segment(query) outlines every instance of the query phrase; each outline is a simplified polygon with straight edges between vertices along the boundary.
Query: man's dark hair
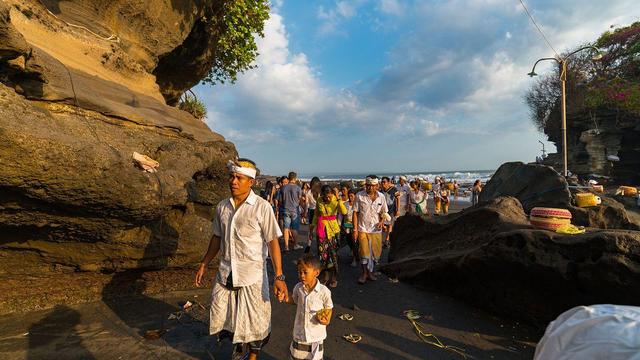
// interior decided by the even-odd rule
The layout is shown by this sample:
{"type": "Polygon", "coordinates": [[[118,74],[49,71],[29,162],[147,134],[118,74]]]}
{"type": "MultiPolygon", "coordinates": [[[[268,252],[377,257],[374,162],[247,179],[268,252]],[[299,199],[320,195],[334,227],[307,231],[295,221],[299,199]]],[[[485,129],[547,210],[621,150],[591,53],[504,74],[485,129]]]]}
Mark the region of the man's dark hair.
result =
{"type": "Polygon", "coordinates": [[[366,178],[374,179],[378,179],[377,175],[369,174],[371,175],[367,175],[366,178]]]}
{"type": "Polygon", "coordinates": [[[311,254],[307,254],[297,260],[296,265],[298,266],[302,265],[307,266],[309,266],[317,270],[321,270],[321,264],[319,258],[311,254]]]}
{"type": "Polygon", "coordinates": [[[297,179],[297,174],[294,172],[292,171],[288,173],[288,179],[291,181],[293,181],[297,179]]]}
{"type": "Polygon", "coordinates": [[[390,182],[390,178],[387,176],[383,176],[381,179],[381,181],[383,181],[390,182]]]}

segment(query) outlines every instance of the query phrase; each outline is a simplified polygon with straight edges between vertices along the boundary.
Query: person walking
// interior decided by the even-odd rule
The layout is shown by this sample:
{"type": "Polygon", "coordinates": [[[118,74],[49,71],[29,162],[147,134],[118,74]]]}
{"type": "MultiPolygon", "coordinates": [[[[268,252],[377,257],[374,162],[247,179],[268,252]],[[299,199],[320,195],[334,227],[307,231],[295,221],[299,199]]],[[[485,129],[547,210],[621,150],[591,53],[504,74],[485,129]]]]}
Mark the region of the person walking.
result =
{"type": "Polygon", "coordinates": [[[283,213],[282,218],[284,230],[284,240],[285,252],[289,252],[289,240],[292,239],[293,249],[296,250],[304,248],[297,244],[297,233],[300,227],[300,218],[299,207],[301,203],[301,199],[302,191],[300,187],[297,183],[297,174],[292,171],[287,175],[288,182],[282,189],[281,193],[280,193],[282,204],[283,213]]]}
{"type": "Polygon", "coordinates": [[[317,201],[314,217],[311,223],[309,232],[310,236],[316,235],[318,254],[322,265],[323,279],[323,283],[332,288],[337,287],[338,259],[338,243],[340,232],[340,227],[337,221],[337,217],[338,213],[345,215],[348,211],[339,196],[339,192],[337,188],[333,189],[328,185],[322,186],[320,196],[317,201]]]}
{"type": "Polygon", "coordinates": [[[420,216],[424,215],[428,215],[427,200],[428,196],[425,192],[420,189],[420,180],[412,180],[409,184],[411,189],[409,195],[410,206],[409,207],[409,214],[420,216]]]}
{"type": "Polygon", "coordinates": [[[398,217],[403,216],[408,210],[409,200],[408,195],[409,197],[410,188],[407,182],[407,176],[401,175],[396,186],[399,196],[398,208],[397,213],[398,211],[398,217]]]}
{"type": "Polygon", "coordinates": [[[383,176],[380,182],[381,188],[379,187],[380,192],[384,195],[387,205],[388,212],[391,216],[391,220],[385,222],[385,227],[382,233],[382,243],[384,248],[389,247],[389,238],[395,222],[399,215],[400,203],[400,193],[397,187],[393,185],[389,177],[383,176]]]}
{"type": "Polygon", "coordinates": [[[471,200],[472,206],[478,204],[479,202],[479,198],[481,190],[482,192],[482,187],[481,180],[477,179],[475,181],[471,190],[471,200]]]}
{"type": "Polygon", "coordinates": [[[207,266],[220,251],[220,261],[212,292],[209,331],[211,335],[217,335],[219,341],[228,337],[235,346],[232,359],[257,359],[260,351],[268,342],[271,330],[271,308],[266,263],[267,253],[270,257],[275,275],[273,283],[274,294],[280,302],[288,300],[288,292],[282,268],[280,248],[278,239],[281,233],[270,204],[251,190],[258,170],[254,162],[247,159],[238,159],[228,163],[231,197],[221,201],[216,208],[213,221],[213,233],[207,251],[199,265],[195,279],[195,286],[201,287],[207,266]]]}
{"type": "Polygon", "coordinates": [[[355,201],[352,221],[354,225],[353,238],[358,240],[359,251],[362,267],[362,271],[358,281],[359,284],[363,284],[368,280],[376,281],[377,279],[374,274],[375,263],[379,261],[382,251],[382,230],[384,226],[384,218],[389,217],[387,203],[383,194],[378,191],[379,182],[377,176],[373,175],[368,175],[365,180],[365,190],[358,192],[355,201]]]}

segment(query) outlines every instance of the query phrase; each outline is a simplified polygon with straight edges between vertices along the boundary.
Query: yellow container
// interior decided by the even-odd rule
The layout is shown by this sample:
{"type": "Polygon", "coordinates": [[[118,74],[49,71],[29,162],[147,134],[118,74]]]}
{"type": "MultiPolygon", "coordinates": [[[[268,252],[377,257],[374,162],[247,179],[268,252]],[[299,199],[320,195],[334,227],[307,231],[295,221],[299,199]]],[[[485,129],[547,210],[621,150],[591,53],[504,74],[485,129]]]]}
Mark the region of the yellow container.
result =
{"type": "Polygon", "coordinates": [[[577,193],[575,196],[577,206],[580,207],[590,207],[599,205],[601,202],[601,198],[592,193],[577,193]]]}
{"type": "Polygon", "coordinates": [[[619,190],[623,196],[630,197],[636,197],[638,194],[638,189],[634,187],[628,186],[621,186],[618,188],[618,192],[619,190]]]}
{"type": "Polygon", "coordinates": [[[432,190],[433,184],[429,182],[424,182],[423,184],[424,190],[428,191],[432,190]]]}

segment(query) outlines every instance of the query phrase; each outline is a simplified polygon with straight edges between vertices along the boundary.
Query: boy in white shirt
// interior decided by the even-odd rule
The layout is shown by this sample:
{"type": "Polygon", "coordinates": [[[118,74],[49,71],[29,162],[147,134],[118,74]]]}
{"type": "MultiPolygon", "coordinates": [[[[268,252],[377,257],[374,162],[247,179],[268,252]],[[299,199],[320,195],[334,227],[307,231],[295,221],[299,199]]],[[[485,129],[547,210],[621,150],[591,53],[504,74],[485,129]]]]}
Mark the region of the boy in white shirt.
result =
{"type": "Polygon", "coordinates": [[[321,360],[323,356],[323,340],[327,337],[326,328],[331,318],[333,305],[330,290],[318,281],[321,265],[318,258],[310,254],[300,258],[297,262],[298,275],[300,282],[295,286],[289,299],[289,303],[297,305],[293,334],[293,340],[290,346],[291,359],[298,360],[321,360]]]}

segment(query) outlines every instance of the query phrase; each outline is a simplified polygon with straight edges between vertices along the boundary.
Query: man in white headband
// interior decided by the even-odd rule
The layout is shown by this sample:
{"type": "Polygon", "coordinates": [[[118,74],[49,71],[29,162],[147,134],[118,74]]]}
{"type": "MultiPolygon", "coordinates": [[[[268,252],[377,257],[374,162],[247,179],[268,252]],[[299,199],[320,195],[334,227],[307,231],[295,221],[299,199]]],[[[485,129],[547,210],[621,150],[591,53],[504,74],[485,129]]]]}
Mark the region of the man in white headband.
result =
{"type": "Polygon", "coordinates": [[[212,302],[210,312],[210,335],[217,334],[219,341],[229,337],[235,346],[233,359],[253,359],[257,359],[259,352],[268,341],[271,330],[271,306],[269,296],[269,284],[265,263],[268,253],[271,258],[275,275],[273,283],[274,292],[279,301],[288,301],[288,292],[282,270],[280,249],[278,239],[282,235],[270,204],[251,190],[258,172],[255,163],[247,159],[239,159],[228,163],[231,197],[220,202],[217,206],[213,221],[213,234],[207,251],[199,266],[195,281],[196,286],[201,286],[206,269],[211,260],[220,252],[220,262],[212,293],[212,302]]]}
{"type": "Polygon", "coordinates": [[[378,178],[374,175],[368,175],[365,180],[365,190],[358,192],[356,196],[353,213],[353,219],[354,229],[353,234],[354,240],[358,241],[359,249],[359,254],[361,259],[362,273],[357,282],[363,284],[368,280],[376,280],[374,273],[374,265],[380,258],[382,251],[382,230],[384,226],[384,218],[388,211],[386,199],[378,190],[378,178]]]}

